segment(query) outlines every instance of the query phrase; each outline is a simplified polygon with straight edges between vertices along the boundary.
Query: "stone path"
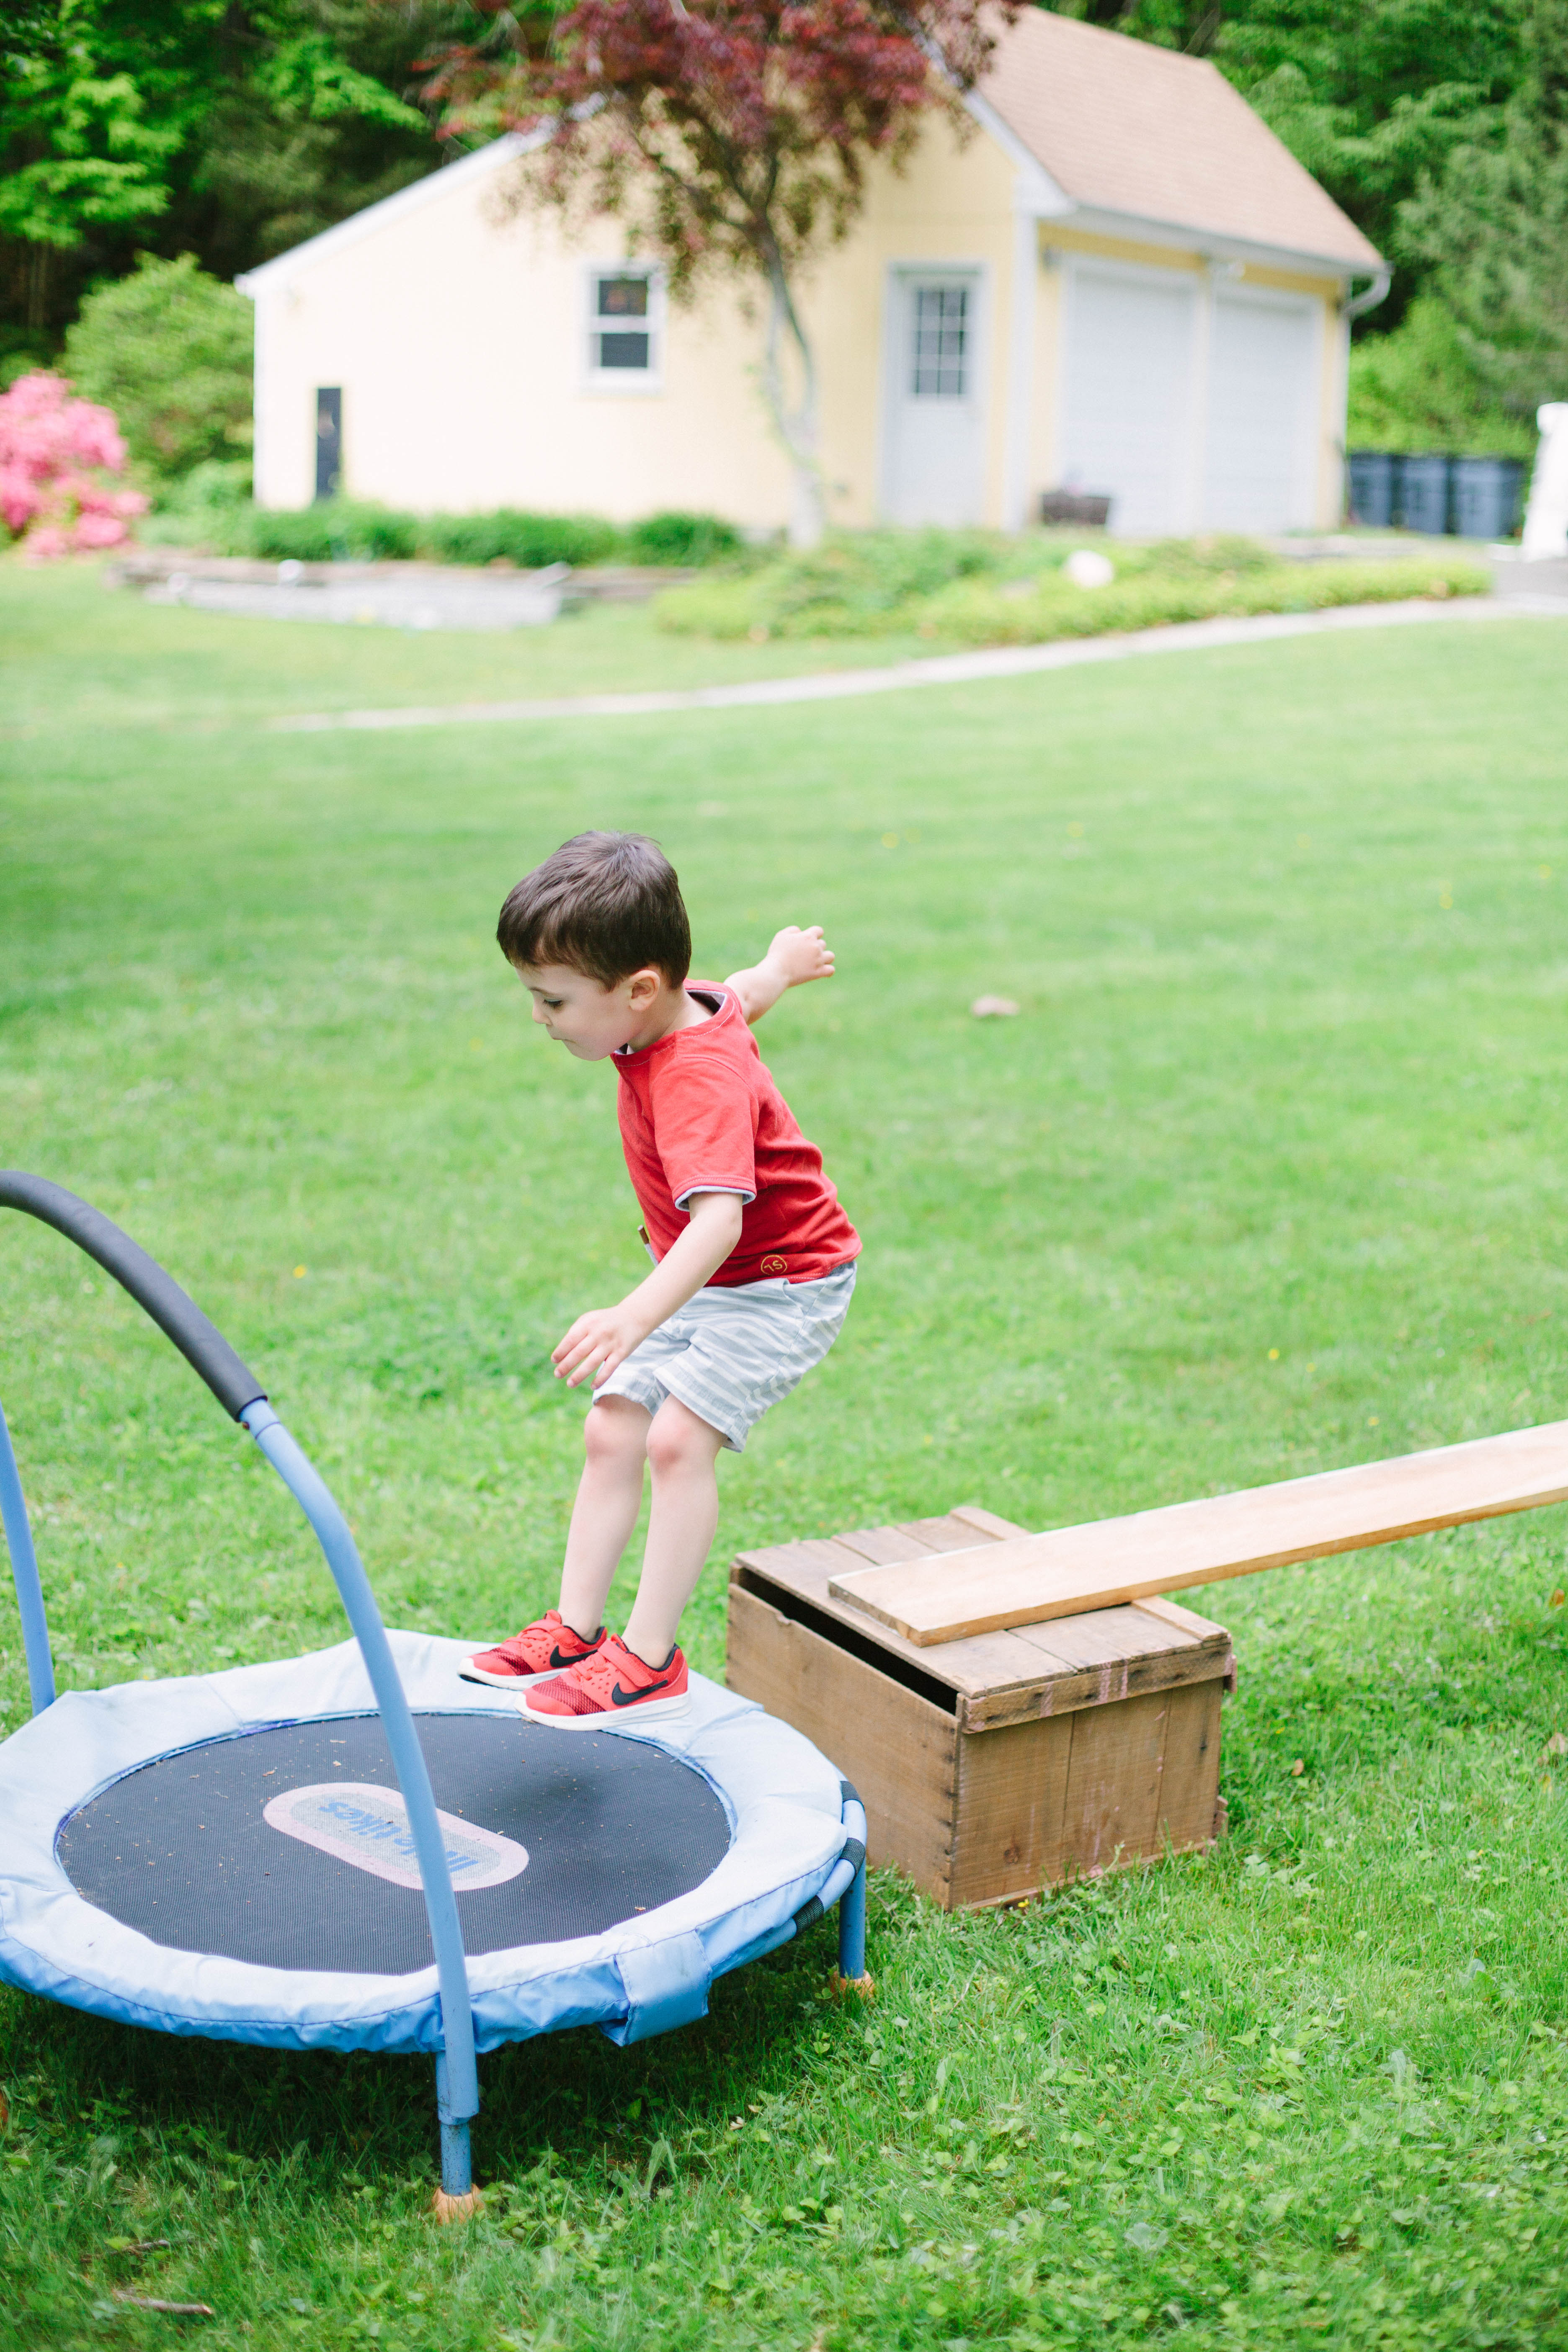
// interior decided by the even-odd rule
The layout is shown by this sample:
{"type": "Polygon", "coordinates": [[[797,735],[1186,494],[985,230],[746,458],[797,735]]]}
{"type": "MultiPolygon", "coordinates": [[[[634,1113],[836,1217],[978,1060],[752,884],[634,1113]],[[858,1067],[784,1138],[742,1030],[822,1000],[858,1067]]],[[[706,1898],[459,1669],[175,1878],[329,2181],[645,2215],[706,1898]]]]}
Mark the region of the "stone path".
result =
{"type": "Polygon", "coordinates": [[[1417,600],[1169,625],[1133,634],[937,656],[880,667],[829,672],[716,687],[444,706],[420,706],[284,716],[268,722],[272,731],[306,732],[524,722],[577,718],[613,718],[808,702],[1019,677],[1095,663],[1344,631],[1443,622],[1537,617],[1568,618],[1568,597],[1515,594],[1446,601],[1417,600]]]}

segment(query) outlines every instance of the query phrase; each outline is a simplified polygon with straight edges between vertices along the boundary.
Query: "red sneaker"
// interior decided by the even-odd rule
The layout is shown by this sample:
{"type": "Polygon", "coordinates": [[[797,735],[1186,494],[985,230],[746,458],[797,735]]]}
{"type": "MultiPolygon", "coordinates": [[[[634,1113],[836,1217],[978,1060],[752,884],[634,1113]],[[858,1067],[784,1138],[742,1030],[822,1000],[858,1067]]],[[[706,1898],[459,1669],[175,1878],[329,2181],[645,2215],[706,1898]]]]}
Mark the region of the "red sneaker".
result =
{"type": "Polygon", "coordinates": [[[690,1709],[687,1664],[678,1646],[659,1668],[649,1667],[617,1637],[610,1634],[593,1654],[548,1681],[535,1683],[516,1703],[526,1719],[556,1727],[602,1727],[608,1719],[645,1721],[685,1716],[690,1709]]]}
{"type": "Polygon", "coordinates": [[[603,1626],[591,1641],[584,1641],[554,1609],[496,1647],[473,1654],[459,1670],[462,1679],[504,1687],[573,1666],[595,1654],[607,1635],[603,1626]]]}

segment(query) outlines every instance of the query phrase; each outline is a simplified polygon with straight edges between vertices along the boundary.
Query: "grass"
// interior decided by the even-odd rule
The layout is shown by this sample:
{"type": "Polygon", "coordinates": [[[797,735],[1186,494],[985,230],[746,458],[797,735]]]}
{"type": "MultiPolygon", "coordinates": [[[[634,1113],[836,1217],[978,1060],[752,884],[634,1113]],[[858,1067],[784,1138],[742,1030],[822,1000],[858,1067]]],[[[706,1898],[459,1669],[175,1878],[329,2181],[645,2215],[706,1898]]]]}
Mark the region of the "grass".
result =
{"type": "MultiPolygon", "coordinates": [[[[636,1278],[636,1216],[615,1140],[610,1083],[530,1035],[489,932],[502,890],[540,851],[585,824],[644,825],[672,850],[709,971],[725,971],[787,919],[826,922],[843,975],[771,1016],[764,1048],[868,1240],[863,1281],[841,1346],[725,1471],[721,1537],[689,1622],[695,1663],[721,1670],[723,1563],[738,1547],[982,1501],[1034,1525],[1110,1512],[1557,1416],[1564,1381],[1568,819],[1561,789],[1561,637],[1549,621],[1300,641],[869,702],[414,737],[267,737],[259,715],[374,698],[369,666],[425,700],[434,673],[532,654],[183,614],[0,567],[9,681],[0,872],[0,1092],[5,1155],[95,1199],[175,1270],[253,1363],[344,1498],[393,1622],[478,1636],[506,1632],[551,1592],[584,1410],[546,1378],[546,1349],[574,1312],[636,1278]],[[1017,1021],[971,1021],[980,991],[1017,998],[1017,1021]]],[[[719,1987],[705,2025],[626,2053],[576,2032],[483,2062],[482,2221],[437,2232],[427,2066],[177,2043],[0,1992],[0,2345],[163,2347],[183,2328],[115,2294],[210,2303],[203,2346],[353,2352],[1104,2346],[1553,2347],[1567,2344],[1568,2005],[1563,1939],[1564,1516],[1559,1509],[1237,1584],[1208,1595],[1242,1661],[1224,1738],[1232,1835],[1217,1852],[991,1915],[943,1918],[890,1876],[873,1888],[874,2007],[830,2001],[831,1927],[719,1987]]],[[[55,1237],[15,1219],[5,1228],[3,1392],[34,1507],[65,1683],[82,1686],[292,1652],[341,1635],[326,1578],[278,1483],[134,1309],[55,1237]]],[[[0,1698],[13,1727],[26,1709],[16,1621],[0,1626],[0,1698]]]]}
{"type": "MultiPolygon", "coordinates": [[[[5,740],[22,730],[91,724],[178,730],[306,711],[530,698],[710,685],[866,666],[866,645],[826,638],[757,646],[676,639],[656,627],[648,606],[595,605],[567,613],[554,626],[497,633],[421,632],[283,622],[245,627],[222,615],[178,607],[158,609],[156,621],[135,591],[103,591],[98,564],[80,562],[58,572],[31,572],[14,558],[0,562],[9,684],[0,719],[5,740]]],[[[879,640],[873,658],[879,663],[949,650],[912,632],[879,640]]]]}

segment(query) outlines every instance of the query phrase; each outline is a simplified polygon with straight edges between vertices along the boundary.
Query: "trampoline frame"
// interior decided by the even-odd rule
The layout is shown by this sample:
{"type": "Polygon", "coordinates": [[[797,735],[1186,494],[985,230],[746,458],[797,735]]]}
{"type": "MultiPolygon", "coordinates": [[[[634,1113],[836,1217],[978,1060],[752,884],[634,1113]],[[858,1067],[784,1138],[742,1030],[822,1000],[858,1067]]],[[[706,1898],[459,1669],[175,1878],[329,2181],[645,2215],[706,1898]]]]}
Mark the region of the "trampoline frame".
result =
{"type": "MultiPolygon", "coordinates": [[[[321,1475],[273,1409],[260,1382],[168,1273],[105,1215],[61,1186],[23,1171],[0,1171],[0,1204],[31,1215],[73,1242],[116,1280],[177,1347],[234,1420],[246,1429],[294,1498],[317,1538],[364,1664],[407,1812],[437,1969],[441,2032],[435,2070],[442,2177],[436,2210],[446,2220],[474,2207],[469,2127],[479,2108],[474,2027],[460,1923],[428,1769],[371,1584],[342,1513],[321,1475]]],[[[32,1711],[37,1717],[54,1704],[57,1693],[42,1582],[14,1447],[0,1408],[0,1519],[8,1546],[21,1622],[32,1711]]],[[[838,1905],[838,1980],[868,1989],[865,1965],[866,1889],[864,1809],[846,1782],[843,1807],[846,1846],[824,1886],[797,1911],[782,1943],[838,1905]]]]}

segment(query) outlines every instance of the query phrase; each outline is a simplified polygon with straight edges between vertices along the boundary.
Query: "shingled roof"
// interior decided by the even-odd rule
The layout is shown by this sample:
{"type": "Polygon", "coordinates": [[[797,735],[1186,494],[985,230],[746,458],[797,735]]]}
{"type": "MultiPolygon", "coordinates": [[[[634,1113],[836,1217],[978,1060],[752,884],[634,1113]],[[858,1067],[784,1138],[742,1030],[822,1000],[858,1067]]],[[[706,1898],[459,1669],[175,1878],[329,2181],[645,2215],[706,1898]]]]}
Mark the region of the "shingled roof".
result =
{"type": "Polygon", "coordinates": [[[1377,270],[1382,259],[1366,238],[1212,64],[1028,5],[1000,38],[992,69],[979,92],[1070,199],[1084,209],[1321,259],[1357,272],[1377,270]]]}

